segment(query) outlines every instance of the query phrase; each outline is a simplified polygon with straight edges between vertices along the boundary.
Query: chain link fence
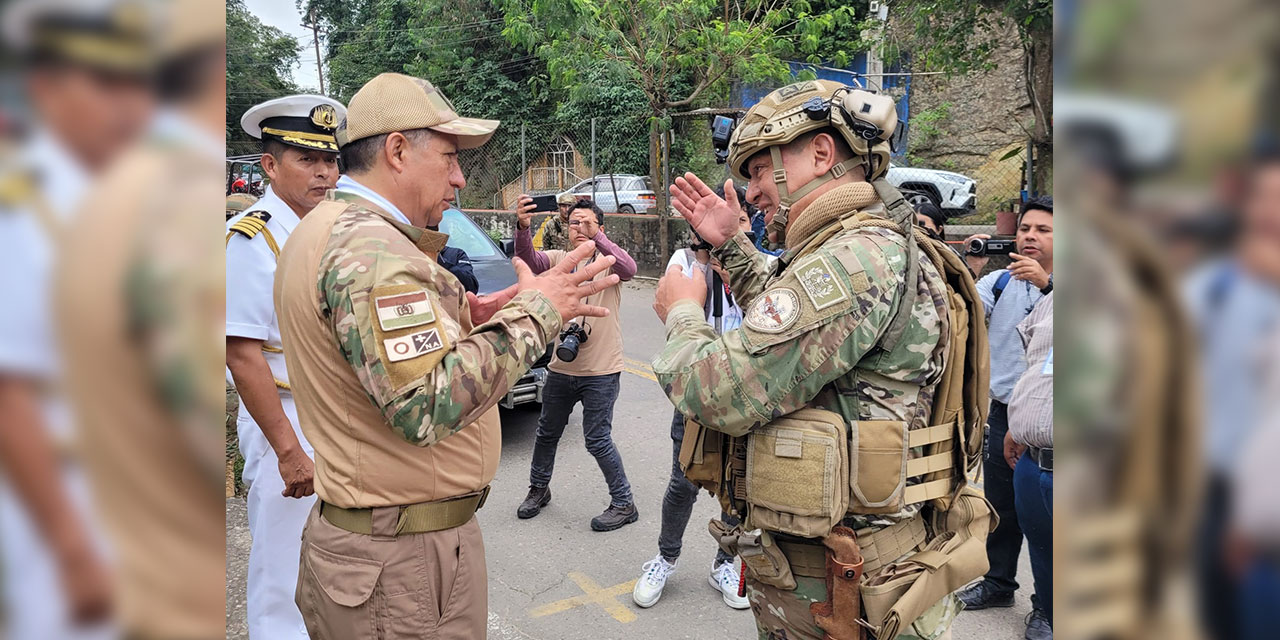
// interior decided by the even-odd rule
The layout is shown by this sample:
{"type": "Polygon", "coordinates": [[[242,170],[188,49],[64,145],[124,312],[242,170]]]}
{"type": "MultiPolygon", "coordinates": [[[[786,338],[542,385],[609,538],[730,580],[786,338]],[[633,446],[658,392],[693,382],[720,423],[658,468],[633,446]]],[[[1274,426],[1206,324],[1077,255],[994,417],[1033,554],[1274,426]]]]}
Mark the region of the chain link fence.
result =
{"type": "Polygon", "coordinates": [[[519,194],[541,195],[567,192],[591,194],[607,212],[642,213],[653,208],[654,194],[649,181],[649,118],[643,114],[618,118],[598,118],[560,122],[504,123],[484,147],[460,151],[459,160],[468,184],[459,194],[462,208],[476,210],[513,210],[519,194]]]}

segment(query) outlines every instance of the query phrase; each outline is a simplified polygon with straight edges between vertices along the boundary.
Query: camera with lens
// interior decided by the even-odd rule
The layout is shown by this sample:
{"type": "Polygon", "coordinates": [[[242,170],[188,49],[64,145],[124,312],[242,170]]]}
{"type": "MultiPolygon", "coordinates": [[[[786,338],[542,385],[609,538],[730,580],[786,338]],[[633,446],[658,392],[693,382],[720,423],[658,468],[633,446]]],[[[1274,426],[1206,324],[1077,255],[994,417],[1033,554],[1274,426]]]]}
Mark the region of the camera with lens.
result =
{"type": "Polygon", "coordinates": [[[562,362],[571,362],[575,360],[578,355],[581,344],[588,341],[589,333],[578,322],[571,322],[559,335],[560,344],[556,348],[555,354],[562,362]]]}
{"type": "Polygon", "coordinates": [[[716,162],[719,164],[726,164],[729,153],[729,144],[737,121],[731,117],[722,115],[718,115],[713,118],[711,127],[712,133],[712,142],[714,150],[716,162]]]}
{"type": "Polygon", "coordinates": [[[1016,250],[1016,244],[1015,240],[1007,238],[973,238],[968,243],[966,247],[966,254],[976,256],[1008,255],[1016,250]]]}

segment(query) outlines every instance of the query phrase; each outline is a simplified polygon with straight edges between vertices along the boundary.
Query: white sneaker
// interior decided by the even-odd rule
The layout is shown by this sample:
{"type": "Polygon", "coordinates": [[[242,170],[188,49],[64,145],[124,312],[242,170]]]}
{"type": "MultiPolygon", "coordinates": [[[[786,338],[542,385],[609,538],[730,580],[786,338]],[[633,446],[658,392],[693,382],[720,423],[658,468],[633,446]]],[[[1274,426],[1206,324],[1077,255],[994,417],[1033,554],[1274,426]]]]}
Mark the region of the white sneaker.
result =
{"type": "Polygon", "coordinates": [[[668,562],[659,553],[654,559],[644,564],[642,576],[637,580],[633,590],[633,600],[639,607],[646,608],[653,606],[660,598],[667,579],[675,570],[677,564],[668,562]]]}
{"type": "Polygon", "coordinates": [[[725,604],[735,609],[745,609],[750,606],[747,597],[738,595],[740,580],[740,574],[737,567],[739,561],[736,556],[732,561],[724,563],[714,567],[709,576],[709,582],[711,586],[721,592],[725,604]]]}

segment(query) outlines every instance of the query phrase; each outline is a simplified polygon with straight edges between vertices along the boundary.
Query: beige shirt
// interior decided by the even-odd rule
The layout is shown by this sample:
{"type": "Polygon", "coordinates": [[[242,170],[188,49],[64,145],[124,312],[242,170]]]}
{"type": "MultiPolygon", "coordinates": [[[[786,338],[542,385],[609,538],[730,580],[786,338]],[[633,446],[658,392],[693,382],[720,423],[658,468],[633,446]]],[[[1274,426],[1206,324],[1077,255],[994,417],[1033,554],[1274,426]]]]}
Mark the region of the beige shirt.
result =
{"type": "Polygon", "coordinates": [[[1026,348],[1026,369],[1015,385],[1008,406],[1009,431],[1015,442],[1040,448],[1053,448],[1053,293],[1049,292],[1017,327],[1026,348]]]}
{"type": "MultiPolygon", "coordinates": [[[[571,362],[564,362],[555,355],[548,367],[551,371],[565,375],[582,376],[594,376],[615,374],[623,370],[623,347],[618,312],[621,296],[621,285],[615,285],[586,299],[585,304],[605,307],[610,311],[607,317],[585,319],[585,325],[590,327],[588,340],[581,344],[578,357],[571,362]]],[[[552,268],[564,258],[567,252],[559,250],[544,251],[552,268]]],[[[595,281],[607,277],[611,272],[607,269],[596,276],[595,281]]],[[[584,323],[584,318],[575,318],[565,323],[577,321],[581,327],[584,323]]],[[[578,268],[582,268],[589,264],[590,260],[581,263],[578,268]]],[[[600,253],[592,259],[601,259],[600,253]]]]}
{"type": "MultiPolygon", "coordinates": [[[[322,260],[330,251],[345,251],[341,238],[331,238],[343,208],[322,205],[304,217],[280,255],[275,284],[275,302],[301,428],[315,449],[315,491],[322,501],[345,508],[396,506],[439,500],[474,492],[488,485],[497,471],[501,450],[501,431],[497,405],[492,406],[472,423],[427,447],[411,443],[391,427],[339,347],[330,320],[322,314],[318,285],[322,260]]],[[[405,268],[423,275],[447,321],[442,326],[454,345],[473,328],[463,288],[451,274],[437,265],[434,253],[407,237],[394,232],[383,234],[390,239],[377,268],[381,272],[384,262],[404,262],[405,268]]],[[[390,219],[390,214],[361,199],[359,206],[390,219]]]]}

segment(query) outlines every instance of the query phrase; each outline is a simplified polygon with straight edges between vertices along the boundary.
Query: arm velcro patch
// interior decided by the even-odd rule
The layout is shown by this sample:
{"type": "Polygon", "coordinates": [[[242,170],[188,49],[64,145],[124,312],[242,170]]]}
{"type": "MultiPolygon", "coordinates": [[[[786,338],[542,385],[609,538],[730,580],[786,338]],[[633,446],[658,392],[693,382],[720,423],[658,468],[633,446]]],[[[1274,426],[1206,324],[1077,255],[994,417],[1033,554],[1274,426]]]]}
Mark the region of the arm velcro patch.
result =
{"type": "Polygon", "coordinates": [[[421,379],[442,361],[452,346],[434,293],[420,284],[398,284],[374,287],[369,298],[368,318],[379,358],[384,366],[392,389],[399,390],[421,379]]]}
{"type": "Polygon", "coordinates": [[[742,329],[745,344],[750,352],[758,353],[770,347],[787,341],[857,307],[857,296],[867,290],[859,283],[855,283],[839,261],[822,254],[800,260],[782,278],[759,295],[745,311],[742,329]]]}

